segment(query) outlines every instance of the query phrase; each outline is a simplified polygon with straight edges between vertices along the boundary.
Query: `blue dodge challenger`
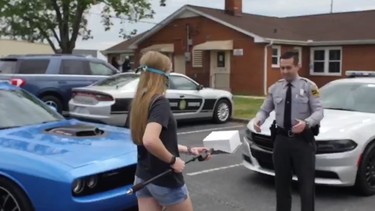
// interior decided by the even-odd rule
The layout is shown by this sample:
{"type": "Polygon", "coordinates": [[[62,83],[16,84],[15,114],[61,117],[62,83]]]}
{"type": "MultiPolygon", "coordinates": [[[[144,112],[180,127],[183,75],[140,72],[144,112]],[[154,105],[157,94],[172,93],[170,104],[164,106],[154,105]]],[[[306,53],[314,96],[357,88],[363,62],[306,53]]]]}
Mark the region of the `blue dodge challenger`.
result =
{"type": "Polygon", "coordinates": [[[4,82],[0,82],[0,210],[19,211],[68,211],[125,210],[137,206],[136,197],[126,195],[126,191],[131,187],[135,173],[137,154],[136,147],[132,143],[130,135],[127,129],[97,124],[87,123],[72,119],[67,120],[28,92],[4,82]]]}

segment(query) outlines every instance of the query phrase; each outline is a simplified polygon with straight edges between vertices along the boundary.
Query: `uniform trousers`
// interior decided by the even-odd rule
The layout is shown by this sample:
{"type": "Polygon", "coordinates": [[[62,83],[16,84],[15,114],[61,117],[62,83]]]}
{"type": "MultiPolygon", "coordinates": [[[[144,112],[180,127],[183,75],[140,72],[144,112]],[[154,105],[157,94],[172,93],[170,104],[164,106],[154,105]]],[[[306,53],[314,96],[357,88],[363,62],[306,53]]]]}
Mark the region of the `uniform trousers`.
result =
{"type": "Polygon", "coordinates": [[[309,142],[302,136],[289,137],[286,135],[277,134],[274,143],[273,161],[275,169],[275,181],[277,202],[276,211],[290,211],[292,199],[291,196],[291,186],[293,173],[295,173],[298,179],[300,196],[301,198],[301,211],[314,211],[315,203],[315,157],[316,147],[315,142],[309,142]]]}

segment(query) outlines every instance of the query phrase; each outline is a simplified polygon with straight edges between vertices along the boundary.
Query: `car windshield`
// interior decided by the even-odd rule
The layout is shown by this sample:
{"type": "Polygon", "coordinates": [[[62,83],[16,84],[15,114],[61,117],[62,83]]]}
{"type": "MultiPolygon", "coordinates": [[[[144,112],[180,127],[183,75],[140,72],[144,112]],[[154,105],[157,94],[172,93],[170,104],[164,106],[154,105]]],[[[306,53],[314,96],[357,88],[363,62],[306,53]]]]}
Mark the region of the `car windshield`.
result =
{"type": "Polygon", "coordinates": [[[36,98],[25,92],[20,90],[0,90],[0,97],[1,101],[0,106],[0,130],[9,128],[18,127],[29,125],[38,124],[56,121],[63,120],[64,118],[55,112],[36,98]]]}
{"type": "Polygon", "coordinates": [[[0,74],[7,74],[14,73],[16,72],[16,68],[17,60],[15,59],[1,59],[0,62],[0,74]]]}
{"type": "Polygon", "coordinates": [[[335,82],[327,84],[320,89],[321,101],[324,108],[327,109],[344,110],[355,111],[371,113],[375,113],[375,83],[339,83],[333,83],[335,82]]]}
{"type": "Polygon", "coordinates": [[[118,75],[111,77],[107,78],[96,83],[95,86],[112,86],[117,88],[126,89],[135,89],[137,86],[139,78],[139,75],[133,74],[126,74],[122,75],[118,75]]]}

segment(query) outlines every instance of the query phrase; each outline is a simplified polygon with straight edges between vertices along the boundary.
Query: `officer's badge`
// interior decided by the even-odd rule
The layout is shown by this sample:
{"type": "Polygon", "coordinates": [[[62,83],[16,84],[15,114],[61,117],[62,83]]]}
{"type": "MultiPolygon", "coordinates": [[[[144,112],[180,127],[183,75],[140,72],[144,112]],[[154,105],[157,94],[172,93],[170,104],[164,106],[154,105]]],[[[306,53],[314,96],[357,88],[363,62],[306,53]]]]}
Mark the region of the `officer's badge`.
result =
{"type": "Polygon", "coordinates": [[[186,107],[186,100],[182,99],[184,100],[180,100],[179,104],[179,108],[180,110],[184,110],[186,107]]]}

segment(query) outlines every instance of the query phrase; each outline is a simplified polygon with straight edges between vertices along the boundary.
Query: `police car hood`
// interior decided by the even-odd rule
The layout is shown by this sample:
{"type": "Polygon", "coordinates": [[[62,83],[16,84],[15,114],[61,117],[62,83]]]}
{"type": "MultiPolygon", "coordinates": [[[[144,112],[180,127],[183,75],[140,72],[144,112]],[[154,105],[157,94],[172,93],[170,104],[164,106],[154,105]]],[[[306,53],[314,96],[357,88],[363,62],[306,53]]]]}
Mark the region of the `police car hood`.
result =
{"type": "MultiPolygon", "coordinates": [[[[370,125],[375,125],[375,114],[369,113],[350,111],[343,111],[339,110],[325,109],[324,112],[324,117],[321,123],[320,132],[316,139],[319,140],[325,140],[343,138],[347,138],[353,134],[358,134],[362,128],[367,127],[370,125]]],[[[262,129],[261,134],[266,135],[270,135],[270,131],[269,129],[275,117],[275,113],[271,112],[270,116],[264,123],[261,128],[262,129]]],[[[247,126],[250,130],[254,132],[253,125],[254,118],[252,119],[247,126]]]]}

